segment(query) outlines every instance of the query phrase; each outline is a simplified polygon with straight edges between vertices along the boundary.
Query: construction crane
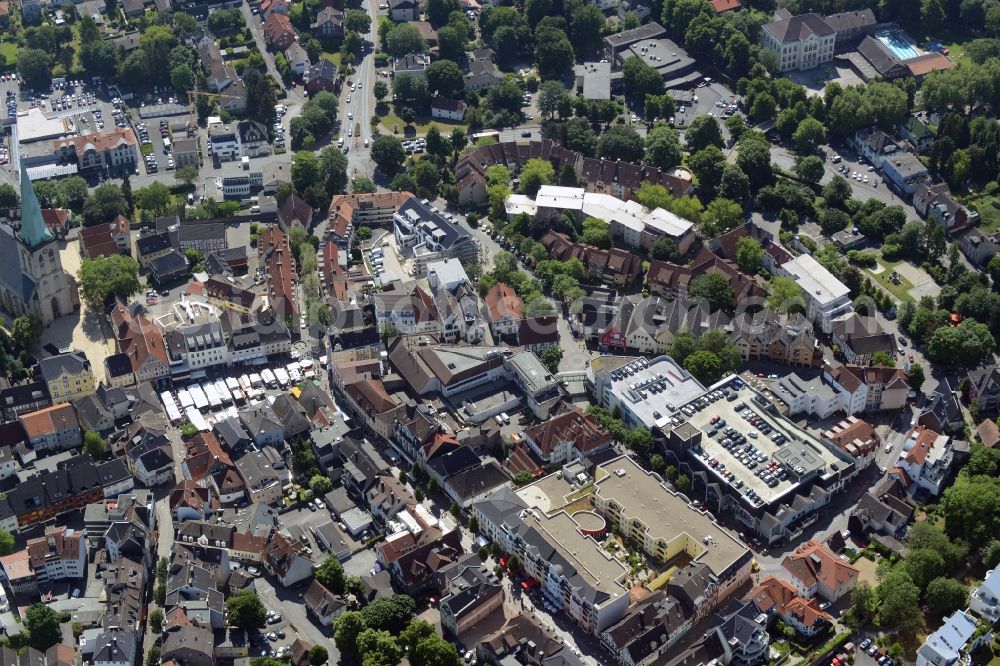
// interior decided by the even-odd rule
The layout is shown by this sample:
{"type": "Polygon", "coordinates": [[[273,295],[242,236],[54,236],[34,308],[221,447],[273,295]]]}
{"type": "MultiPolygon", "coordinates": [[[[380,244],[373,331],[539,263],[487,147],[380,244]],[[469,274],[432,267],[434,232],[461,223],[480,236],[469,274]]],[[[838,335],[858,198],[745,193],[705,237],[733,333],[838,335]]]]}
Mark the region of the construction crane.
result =
{"type": "Polygon", "coordinates": [[[189,103],[189,129],[193,130],[197,128],[197,118],[195,106],[196,98],[201,97],[212,99],[239,99],[239,96],[216,93],[212,93],[198,90],[188,91],[189,103]]]}

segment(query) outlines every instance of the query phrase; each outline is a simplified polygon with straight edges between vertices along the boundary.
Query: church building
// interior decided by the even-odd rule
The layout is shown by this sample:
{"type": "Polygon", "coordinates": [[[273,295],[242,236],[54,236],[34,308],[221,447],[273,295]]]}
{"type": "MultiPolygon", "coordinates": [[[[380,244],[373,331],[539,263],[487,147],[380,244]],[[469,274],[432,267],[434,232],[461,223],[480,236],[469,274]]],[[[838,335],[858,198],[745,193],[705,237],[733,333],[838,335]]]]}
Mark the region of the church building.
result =
{"type": "Polygon", "coordinates": [[[61,316],[68,315],[79,309],[80,303],[76,278],[63,269],[59,252],[59,244],[44,222],[39,203],[22,161],[20,176],[21,221],[0,220],[0,309],[12,318],[23,315],[34,315],[45,327],[61,316]]]}

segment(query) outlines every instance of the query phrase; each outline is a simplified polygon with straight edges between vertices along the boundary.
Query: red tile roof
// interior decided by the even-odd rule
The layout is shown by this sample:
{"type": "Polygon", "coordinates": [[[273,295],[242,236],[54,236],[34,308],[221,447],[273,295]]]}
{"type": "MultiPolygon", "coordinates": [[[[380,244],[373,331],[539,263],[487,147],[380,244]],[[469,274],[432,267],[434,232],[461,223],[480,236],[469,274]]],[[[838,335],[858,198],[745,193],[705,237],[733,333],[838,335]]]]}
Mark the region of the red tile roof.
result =
{"type": "Polygon", "coordinates": [[[32,440],[64,430],[75,427],[80,427],[75,410],[70,403],[61,403],[50,407],[33,412],[21,415],[19,419],[29,439],[32,440]]]}
{"type": "Polygon", "coordinates": [[[854,579],[859,575],[859,570],[839,558],[823,544],[812,541],[808,541],[801,546],[792,554],[786,557],[782,562],[782,567],[807,587],[820,583],[833,590],[839,589],[854,579]]]}

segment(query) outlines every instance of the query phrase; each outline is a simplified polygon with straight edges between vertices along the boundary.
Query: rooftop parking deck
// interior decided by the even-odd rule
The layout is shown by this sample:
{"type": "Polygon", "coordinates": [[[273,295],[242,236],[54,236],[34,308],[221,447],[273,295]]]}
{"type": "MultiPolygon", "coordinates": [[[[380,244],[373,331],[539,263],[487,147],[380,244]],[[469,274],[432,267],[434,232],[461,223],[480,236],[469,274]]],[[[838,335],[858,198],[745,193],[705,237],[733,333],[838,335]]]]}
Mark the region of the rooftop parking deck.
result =
{"type": "Polygon", "coordinates": [[[687,425],[702,431],[700,457],[710,475],[760,504],[770,504],[825,471],[836,469],[840,459],[816,438],[786,419],[767,410],[768,400],[739,379],[738,386],[731,379],[710,389],[700,410],[693,408],[698,401],[683,406],[675,416],[688,419],[687,425]],[[728,396],[722,394],[727,387],[730,392],[728,396]]]}

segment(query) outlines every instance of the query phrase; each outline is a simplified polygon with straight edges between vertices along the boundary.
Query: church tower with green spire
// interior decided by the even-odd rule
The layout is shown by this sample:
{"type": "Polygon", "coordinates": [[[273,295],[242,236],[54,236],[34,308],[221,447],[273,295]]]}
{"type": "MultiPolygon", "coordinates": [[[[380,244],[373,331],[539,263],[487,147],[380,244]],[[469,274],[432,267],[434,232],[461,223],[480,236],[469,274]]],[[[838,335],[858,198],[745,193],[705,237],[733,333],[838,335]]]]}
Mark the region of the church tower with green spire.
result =
{"type": "Polygon", "coordinates": [[[55,235],[47,228],[42,215],[40,205],[22,160],[20,172],[21,224],[20,234],[22,241],[30,248],[36,248],[53,239],[55,235]]]}
{"type": "Polygon", "coordinates": [[[79,309],[79,295],[76,279],[62,268],[59,244],[45,223],[40,205],[23,163],[20,169],[21,220],[19,224],[0,218],[0,309],[12,318],[23,315],[34,316],[45,326],[61,316],[68,315],[79,309]]]}

